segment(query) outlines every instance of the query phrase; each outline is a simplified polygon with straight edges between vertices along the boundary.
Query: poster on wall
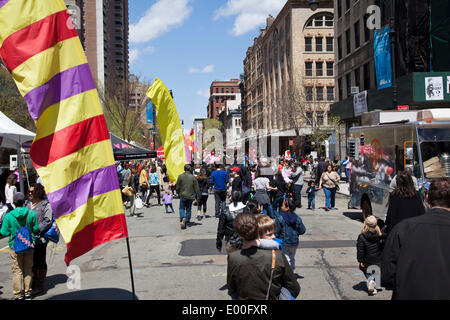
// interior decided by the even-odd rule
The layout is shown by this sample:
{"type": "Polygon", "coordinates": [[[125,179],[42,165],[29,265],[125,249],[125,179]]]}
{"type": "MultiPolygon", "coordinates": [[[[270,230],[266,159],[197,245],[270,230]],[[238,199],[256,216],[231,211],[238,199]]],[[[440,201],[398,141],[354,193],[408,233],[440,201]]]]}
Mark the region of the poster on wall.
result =
{"type": "Polygon", "coordinates": [[[387,88],[392,86],[391,61],[390,40],[389,36],[390,28],[391,27],[387,26],[379,30],[375,31],[374,36],[374,55],[377,85],[378,89],[382,89],[387,88]]]}
{"type": "Polygon", "coordinates": [[[443,100],[444,98],[443,78],[441,77],[425,77],[425,88],[426,100],[428,101],[439,100],[443,100]]]}

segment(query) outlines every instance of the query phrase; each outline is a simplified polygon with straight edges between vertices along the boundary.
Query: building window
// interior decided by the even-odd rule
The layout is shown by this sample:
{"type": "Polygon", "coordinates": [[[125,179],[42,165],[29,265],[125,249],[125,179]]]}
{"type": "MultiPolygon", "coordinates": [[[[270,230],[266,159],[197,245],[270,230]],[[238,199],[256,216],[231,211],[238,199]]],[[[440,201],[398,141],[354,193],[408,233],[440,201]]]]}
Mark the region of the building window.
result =
{"type": "Polygon", "coordinates": [[[314,26],[317,27],[323,27],[324,23],[324,16],[318,16],[314,18],[314,26]]]}
{"type": "Polygon", "coordinates": [[[231,88],[231,93],[234,93],[234,88],[231,88]]]}
{"type": "Polygon", "coordinates": [[[321,37],[317,37],[315,38],[316,42],[316,52],[322,52],[323,50],[323,38],[321,37]]]}
{"type": "Polygon", "coordinates": [[[219,98],[217,96],[215,99],[216,104],[217,103],[219,102],[219,98]]]}
{"type": "Polygon", "coordinates": [[[360,89],[361,89],[360,84],[360,69],[358,68],[354,70],[355,82],[355,86],[359,88],[360,89]]]}
{"type": "Polygon", "coordinates": [[[224,88],[221,88],[221,93],[224,93],[224,88]]]}
{"type": "Polygon", "coordinates": [[[346,0],[346,11],[350,10],[350,0],[346,0]]]}
{"type": "Polygon", "coordinates": [[[323,62],[316,62],[316,76],[323,76],[323,62]]]}
{"type": "Polygon", "coordinates": [[[327,87],[327,101],[333,101],[334,99],[334,87],[327,87]]]}
{"type": "Polygon", "coordinates": [[[324,99],[323,92],[324,94],[324,87],[316,87],[316,100],[319,101],[323,101],[324,99]]]}
{"type": "Polygon", "coordinates": [[[309,28],[321,28],[325,27],[332,28],[334,23],[333,19],[333,15],[329,14],[320,14],[322,15],[317,15],[312,18],[307,22],[306,27],[309,28]]]}
{"type": "Polygon", "coordinates": [[[342,0],[337,0],[338,16],[339,19],[342,15],[342,0]]]}
{"type": "Polygon", "coordinates": [[[355,48],[359,48],[360,46],[360,23],[358,20],[354,25],[355,44],[355,48]]]}
{"type": "Polygon", "coordinates": [[[342,36],[339,36],[338,39],[338,58],[339,60],[342,59],[342,36]]]}
{"type": "Polygon", "coordinates": [[[367,20],[370,16],[369,14],[365,14],[364,17],[364,41],[367,42],[370,40],[370,30],[371,29],[367,28],[367,20]]]}
{"type": "Polygon", "coordinates": [[[217,87],[215,90],[216,93],[219,93],[219,89],[217,87]]]}
{"type": "Polygon", "coordinates": [[[347,29],[346,32],[346,51],[347,49],[346,53],[349,54],[350,54],[351,48],[350,30],[351,29],[347,29]]]}
{"type": "Polygon", "coordinates": [[[305,75],[308,76],[312,76],[312,62],[305,62],[305,75]]]}
{"type": "Polygon", "coordinates": [[[306,101],[312,101],[313,99],[313,87],[305,87],[306,95],[306,101]]]}
{"type": "Polygon", "coordinates": [[[338,93],[339,101],[342,101],[343,99],[343,87],[342,78],[339,78],[338,81],[338,93]]]}
{"type": "Polygon", "coordinates": [[[332,52],[334,50],[333,45],[333,39],[334,41],[333,37],[327,37],[326,40],[326,51],[328,52],[332,52]]]}
{"type": "Polygon", "coordinates": [[[324,113],[323,111],[319,111],[317,112],[316,113],[316,117],[317,125],[324,125],[324,113]]]}
{"type": "Polygon", "coordinates": [[[349,74],[346,74],[346,88],[347,96],[350,96],[351,80],[351,73],[347,73],[349,74]]]}
{"type": "Polygon", "coordinates": [[[311,52],[312,50],[312,37],[305,37],[305,51],[307,52],[311,52]]]}
{"type": "Polygon", "coordinates": [[[370,63],[365,63],[363,67],[364,86],[364,90],[366,90],[370,89],[370,63]]]}
{"type": "Polygon", "coordinates": [[[313,113],[311,112],[306,112],[306,116],[308,124],[311,125],[312,125],[313,113]]]}
{"type": "Polygon", "coordinates": [[[333,62],[326,62],[327,70],[327,76],[332,77],[334,75],[333,68],[333,62]]]}

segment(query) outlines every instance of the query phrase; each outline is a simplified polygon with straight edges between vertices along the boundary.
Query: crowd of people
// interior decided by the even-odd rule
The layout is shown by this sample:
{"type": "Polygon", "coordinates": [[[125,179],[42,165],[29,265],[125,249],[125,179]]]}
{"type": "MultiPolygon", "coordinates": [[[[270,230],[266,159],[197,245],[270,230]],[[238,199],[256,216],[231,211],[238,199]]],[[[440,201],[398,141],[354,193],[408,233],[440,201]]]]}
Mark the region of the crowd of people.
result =
{"type": "MultiPolygon", "coordinates": [[[[174,213],[173,202],[174,196],[179,198],[179,225],[183,231],[194,224],[191,220],[192,206],[197,206],[196,220],[209,218],[207,207],[208,197],[213,193],[215,200],[214,212],[217,219],[216,249],[221,253],[224,241],[228,257],[227,278],[228,292],[232,299],[295,299],[301,290],[297,280],[295,257],[300,236],[306,232],[306,228],[296,210],[302,207],[302,195],[303,185],[308,184],[304,194],[308,200],[308,209],[315,210],[315,194],[322,189],[325,197],[324,210],[335,210],[335,193],[340,181],[348,181],[351,163],[350,156],[342,161],[322,158],[310,162],[306,157],[296,161],[281,159],[275,163],[263,158],[253,165],[187,164],[176,182],[169,182],[167,171],[163,161],[133,161],[116,163],[117,172],[122,191],[124,205],[129,211],[130,216],[136,216],[136,208],[149,206],[154,193],[155,205],[164,207],[166,213],[174,213]],[[310,181],[305,176],[306,171],[310,172],[310,181]]],[[[367,292],[372,296],[383,287],[393,290],[393,299],[450,298],[446,289],[450,286],[448,272],[450,265],[450,255],[443,245],[450,234],[450,178],[434,179],[424,200],[409,169],[397,173],[389,197],[386,219],[382,222],[373,216],[367,216],[357,240],[357,261],[367,280],[367,292]],[[381,270],[381,278],[376,278],[374,266],[381,270]]],[[[13,173],[7,177],[4,192],[4,204],[8,214],[2,214],[0,234],[9,238],[10,257],[13,274],[13,299],[27,299],[45,293],[45,281],[47,272],[46,255],[49,239],[44,235],[53,223],[52,209],[47,199],[42,181],[29,185],[27,195],[17,191],[17,175],[13,173]],[[31,244],[34,249],[24,252],[16,252],[14,245],[19,229],[27,225],[32,237],[31,244]]]]}

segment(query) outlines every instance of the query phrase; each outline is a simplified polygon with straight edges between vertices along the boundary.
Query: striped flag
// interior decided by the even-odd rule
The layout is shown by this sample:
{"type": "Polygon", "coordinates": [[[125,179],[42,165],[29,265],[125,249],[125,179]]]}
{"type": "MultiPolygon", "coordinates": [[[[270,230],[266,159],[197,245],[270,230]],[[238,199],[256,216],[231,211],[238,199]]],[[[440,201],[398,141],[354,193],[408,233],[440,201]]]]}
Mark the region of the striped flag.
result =
{"type": "Polygon", "coordinates": [[[119,184],[109,135],[96,87],[78,36],[63,0],[0,0],[0,56],[4,64],[11,73],[19,90],[28,104],[29,113],[35,121],[37,129],[30,153],[32,161],[42,180],[57,223],[67,247],[65,261],[68,266],[70,261],[105,242],[127,236],[127,229],[119,184]]]}

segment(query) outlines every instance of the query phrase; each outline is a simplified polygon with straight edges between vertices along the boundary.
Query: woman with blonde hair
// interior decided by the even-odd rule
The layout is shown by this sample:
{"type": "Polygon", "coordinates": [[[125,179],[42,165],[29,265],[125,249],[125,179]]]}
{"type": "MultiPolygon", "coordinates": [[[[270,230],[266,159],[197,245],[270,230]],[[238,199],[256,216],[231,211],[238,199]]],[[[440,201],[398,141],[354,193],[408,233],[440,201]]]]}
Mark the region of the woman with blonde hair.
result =
{"type": "Polygon", "coordinates": [[[368,267],[373,265],[380,266],[382,253],[382,243],[381,245],[382,234],[377,222],[377,218],[374,216],[368,216],[365,220],[361,233],[358,237],[357,242],[357,260],[359,263],[360,270],[363,271],[367,279],[368,292],[370,296],[377,293],[376,285],[379,289],[379,284],[375,283],[373,275],[368,273],[367,272],[368,267]]]}

